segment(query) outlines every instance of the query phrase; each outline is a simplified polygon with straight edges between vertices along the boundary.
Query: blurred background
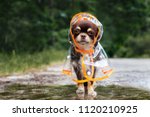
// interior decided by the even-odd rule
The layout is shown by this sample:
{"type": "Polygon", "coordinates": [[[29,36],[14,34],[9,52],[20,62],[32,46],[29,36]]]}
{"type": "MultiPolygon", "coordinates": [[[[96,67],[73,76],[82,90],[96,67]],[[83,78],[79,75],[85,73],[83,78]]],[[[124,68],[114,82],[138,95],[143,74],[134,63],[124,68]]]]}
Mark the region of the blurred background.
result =
{"type": "Polygon", "coordinates": [[[104,33],[102,38],[101,43],[107,53],[109,57],[116,58],[128,58],[126,57],[135,58],[149,58],[150,56],[150,0],[1,0],[0,3],[0,75],[5,75],[16,72],[24,72],[34,68],[40,68],[44,66],[49,65],[54,61],[62,61],[65,57],[68,49],[70,45],[68,42],[68,30],[70,21],[73,15],[79,12],[87,12],[91,13],[97,17],[103,25],[104,29],[104,33]]]}

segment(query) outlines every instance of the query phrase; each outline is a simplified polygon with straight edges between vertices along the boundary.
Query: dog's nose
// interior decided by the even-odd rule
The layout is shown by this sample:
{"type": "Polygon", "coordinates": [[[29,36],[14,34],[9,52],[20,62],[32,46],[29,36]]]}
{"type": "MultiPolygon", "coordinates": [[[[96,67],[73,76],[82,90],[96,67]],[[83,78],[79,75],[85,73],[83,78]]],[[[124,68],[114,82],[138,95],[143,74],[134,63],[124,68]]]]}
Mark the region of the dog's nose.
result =
{"type": "Polygon", "coordinates": [[[81,37],[83,39],[87,38],[86,37],[86,35],[82,34],[81,37]]]}

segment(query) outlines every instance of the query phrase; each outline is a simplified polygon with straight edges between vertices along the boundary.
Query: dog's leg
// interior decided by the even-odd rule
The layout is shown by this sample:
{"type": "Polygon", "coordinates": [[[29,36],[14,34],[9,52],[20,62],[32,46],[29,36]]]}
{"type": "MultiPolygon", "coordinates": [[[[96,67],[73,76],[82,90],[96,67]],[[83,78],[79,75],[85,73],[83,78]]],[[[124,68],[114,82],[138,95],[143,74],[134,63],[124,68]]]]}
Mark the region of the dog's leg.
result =
{"type": "Polygon", "coordinates": [[[88,94],[88,82],[85,82],[84,85],[85,94],[88,94]]]}
{"type": "Polygon", "coordinates": [[[97,93],[98,92],[94,91],[94,87],[91,83],[90,81],[88,84],[88,95],[94,97],[98,96],[97,95],[97,93]]]}
{"type": "MultiPolygon", "coordinates": [[[[77,65],[73,65],[74,70],[78,79],[79,80],[83,80],[83,74],[82,76],[80,65],[79,64],[77,65]]],[[[78,89],[76,91],[77,94],[84,94],[85,93],[84,84],[82,83],[78,83],[77,85],[78,89]]]]}
{"type": "MultiPolygon", "coordinates": [[[[91,81],[89,82],[88,83],[88,95],[94,97],[98,96],[97,95],[97,92],[93,90],[96,89],[94,87],[94,83],[95,82],[91,81]]],[[[93,79],[95,77],[96,69],[97,68],[94,68],[94,72],[93,79]]]]}
{"type": "Polygon", "coordinates": [[[76,91],[77,94],[84,94],[85,91],[84,86],[81,82],[79,85],[78,83],[78,89],[76,91]]]}

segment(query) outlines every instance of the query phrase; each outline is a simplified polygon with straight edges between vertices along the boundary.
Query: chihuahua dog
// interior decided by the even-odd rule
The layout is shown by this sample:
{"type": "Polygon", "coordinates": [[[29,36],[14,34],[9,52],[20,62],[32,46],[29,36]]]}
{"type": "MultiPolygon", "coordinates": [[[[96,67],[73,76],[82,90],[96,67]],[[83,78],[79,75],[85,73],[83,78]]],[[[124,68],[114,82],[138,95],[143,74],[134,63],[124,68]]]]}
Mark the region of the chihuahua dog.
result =
{"type": "MultiPolygon", "coordinates": [[[[98,60],[100,60],[100,51],[98,50],[99,46],[99,41],[101,38],[103,31],[102,25],[98,20],[97,18],[92,15],[88,13],[78,13],[80,14],[76,14],[72,19],[70,25],[69,40],[71,44],[71,63],[72,65],[78,80],[84,80],[85,78],[82,72],[81,59],[83,56],[84,55],[92,54],[92,55],[94,62],[98,60]]],[[[90,86],[88,82],[82,83],[78,83],[78,88],[76,91],[77,94],[82,94],[86,92],[89,94],[87,95],[96,96],[97,94],[94,90],[93,82],[91,80],[90,84],[90,86]]],[[[92,77],[94,78],[95,76],[96,68],[94,68],[94,73],[92,77]]]]}

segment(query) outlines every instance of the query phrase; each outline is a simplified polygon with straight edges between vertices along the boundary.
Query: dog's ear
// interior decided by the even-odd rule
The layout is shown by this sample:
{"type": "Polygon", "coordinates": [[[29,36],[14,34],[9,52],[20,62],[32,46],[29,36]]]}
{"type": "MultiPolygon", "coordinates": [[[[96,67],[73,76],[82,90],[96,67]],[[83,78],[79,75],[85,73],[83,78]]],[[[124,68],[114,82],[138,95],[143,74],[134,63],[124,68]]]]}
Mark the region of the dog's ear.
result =
{"type": "Polygon", "coordinates": [[[96,43],[95,42],[94,47],[96,47],[99,41],[100,35],[98,35],[96,43]]]}

